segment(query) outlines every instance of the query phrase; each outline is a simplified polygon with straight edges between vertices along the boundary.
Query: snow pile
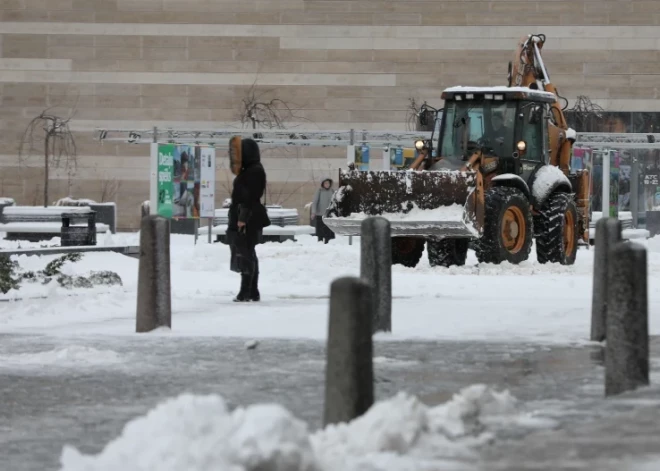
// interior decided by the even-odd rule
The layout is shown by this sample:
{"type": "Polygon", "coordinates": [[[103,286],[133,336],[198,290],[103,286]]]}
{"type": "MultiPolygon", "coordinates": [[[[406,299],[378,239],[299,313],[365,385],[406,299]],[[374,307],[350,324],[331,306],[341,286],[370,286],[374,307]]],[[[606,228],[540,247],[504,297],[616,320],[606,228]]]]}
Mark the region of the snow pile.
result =
{"type": "Polygon", "coordinates": [[[82,346],[69,346],[41,352],[4,355],[0,357],[2,366],[44,366],[48,365],[55,366],[78,366],[91,365],[114,364],[122,362],[120,355],[116,352],[109,350],[99,350],[94,348],[82,346]]]}
{"type": "Polygon", "coordinates": [[[185,394],[160,404],[144,416],[133,420],[126,425],[120,437],[109,443],[98,456],[85,456],[72,447],[65,446],[61,457],[62,471],[131,471],[135,470],[182,471],[250,470],[289,471],[314,471],[314,457],[308,438],[307,426],[279,405],[265,404],[241,408],[229,412],[223,398],[217,395],[199,396],[185,394]]]}
{"type": "Polygon", "coordinates": [[[533,195],[536,200],[542,200],[546,198],[558,181],[564,183],[570,187],[571,187],[570,181],[558,167],[547,165],[540,168],[537,173],[533,183],[532,190],[533,195]]]}
{"type": "Polygon", "coordinates": [[[76,199],[70,196],[67,196],[56,201],[52,206],[87,206],[91,204],[97,204],[96,200],[86,199],[76,199]]]}
{"type": "Polygon", "coordinates": [[[62,471],[134,471],[143,470],[176,471],[247,470],[292,471],[344,471],[366,469],[374,471],[399,469],[420,470],[450,459],[476,457],[471,448],[491,441],[493,434],[485,430],[488,424],[510,419],[517,401],[506,392],[498,393],[483,385],[474,385],[463,390],[447,403],[434,407],[427,407],[414,397],[401,393],[388,400],[376,403],[365,415],[347,424],[331,425],[310,435],[306,424],[277,404],[254,405],[229,412],[223,398],[217,395],[199,396],[185,394],[160,404],[144,416],[133,420],[126,425],[120,437],[109,443],[101,453],[95,456],[84,455],[70,446],[65,446],[61,457],[62,471]]]}
{"type": "MultiPolygon", "coordinates": [[[[393,213],[383,212],[380,216],[392,221],[424,222],[441,221],[463,221],[464,208],[462,205],[455,203],[451,205],[428,210],[421,209],[413,203],[412,209],[406,213],[401,212],[393,213]]],[[[359,213],[352,213],[347,217],[338,219],[355,220],[361,220],[373,216],[360,211],[359,213]]]]}

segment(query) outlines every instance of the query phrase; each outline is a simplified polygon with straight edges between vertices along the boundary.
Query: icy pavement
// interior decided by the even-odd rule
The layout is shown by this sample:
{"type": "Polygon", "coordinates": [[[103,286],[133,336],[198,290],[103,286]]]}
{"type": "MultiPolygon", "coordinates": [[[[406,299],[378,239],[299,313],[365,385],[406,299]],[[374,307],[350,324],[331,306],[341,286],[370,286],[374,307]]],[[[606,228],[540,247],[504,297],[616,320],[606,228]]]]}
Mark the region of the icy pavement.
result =
{"type": "MultiPolygon", "coordinates": [[[[231,408],[259,403],[278,403],[309,424],[311,430],[317,430],[322,421],[325,344],[317,341],[262,339],[255,349],[247,349],[244,339],[150,337],[146,338],[25,336],[13,334],[0,336],[0,462],[13,471],[57,469],[63,446],[70,445],[86,454],[98,454],[107,443],[119,436],[126,422],[149,411],[160,402],[183,393],[220,394],[231,408]]],[[[445,403],[463,388],[479,383],[510,392],[517,399],[518,419],[493,430],[497,441],[479,451],[489,456],[486,469],[515,469],[520,459],[528,459],[537,466],[519,469],[561,469],[549,463],[538,468],[539,462],[570,455],[570,446],[585,455],[582,466],[566,469],[588,469],[603,456],[598,446],[619,458],[642,443],[629,441],[616,451],[606,444],[636,430],[644,433],[645,453],[660,453],[660,421],[651,419],[658,417],[660,398],[657,387],[634,393],[649,398],[655,415],[638,411],[645,404],[603,399],[600,346],[582,347],[539,346],[527,343],[508,344],[463,342],[375,342],[376,400],[385,400],[404,390],[429,405],[445,403]],[[617,410],[624,418],[610,426],[607,416],[617,410]],[[591,455],[579,443],[595,441],[591,455]],[[637,426],[637,413],[648,419],[637,426]],[[504,459],[500,468],[490,467],[504,459]],[[558,447],[554,453],[545,445],[558,447]],[[547,432],[548,427],[561,430],[547,432]]],[[[443,469],[481,469],[480,454],[448,456],[443,469]]],[[[652,384],[660,377],[660,363],[653,361],[652,384]]],[[[653,340],[651,350],[656,359],[660,356],[660,340],[653,340]]]]}
{"type": "MultiPolygon", "coordinates": [[[[321,421],[329,285],[335,277],[359,274],[359,238],[350,247],[342,237],[324,246],[305,236],[299,242],[260,245],[262,304],[240,305],[231,302],[239,277],[228,270],[229,251],[225,245],[194,244],[190,236],[172,236],[173,330],[135,335],[137,260],[117,254],[86,254],[81,261],[63,266],[66,275],[83,275],[92,270],[114,270],[121,276],[124,285],[71,290],[51,285],[33,284],[0,296],[0,461],[11,470],[56,469],[64,446],[94,455],[122,435],[123,425],[182,393],[219,394],[232,407],[274,402],[287,408],[316,434],[321,421]]],[[[383,439],[389,453],[370,454],[370,470],[498,469],[655,469],[650,459],[660,454],[658,364],[653,362],[652,386],[631,395],[635,400],[604,400],[600,347],[588,342],[593,250],[580,250],[575,266],[539,265],[534,258],[520,265],[478,265],[471,251],[466,267],[431,269],[425,257],[417,268],[393,267],[393,333],[376,335],[377,398],[396,411],[403,406],[393,398],[402,390],[437,408],[410,407],[411,425],[383,439]],[[473,392],[475,383],[508,390],[517,399],[516,412],[509,422],[488,425],[485,430],[495,438],[490,446],[461,439],[439,446],[429,428],[473,392]],[[419,434],[434,443],[434,462],[402,462],[394,452],[419,434]],[[650,461],[645,463],[626,454],[642,449],[650,461]]],[[[660,336],[660,238],[648,240],[650,334],[660,336]]],[[[221,399],[213,398],[179,404],[185,409],[209,400],[225,425],[239,419],[222,411],[221,399]]],[[[15,258],[25,270],[41,270],[54,256],[15,258]]],[[[112,245],[136,243],[137,234],[118,234],[99,241],[112,245]]],[[[272,427],[294,422],[281,411],[268,416],[272,427]]],[[[214,469],[203,454],[186,471],[214,469]]],[[[110,467],[81,468],[86,471],[133,470],[112,460],[110,467]]],[[[656,359],[660,356],[660,343],[654,339],[651,350],[656,359]]],[[[247,433],[243,445],[263,446],[247,433]]],[[[153,458],[147,441],[138,451],[153,458]]],[[[194,431],[212,425],[202,421],[191,425],[194,431]]]]}

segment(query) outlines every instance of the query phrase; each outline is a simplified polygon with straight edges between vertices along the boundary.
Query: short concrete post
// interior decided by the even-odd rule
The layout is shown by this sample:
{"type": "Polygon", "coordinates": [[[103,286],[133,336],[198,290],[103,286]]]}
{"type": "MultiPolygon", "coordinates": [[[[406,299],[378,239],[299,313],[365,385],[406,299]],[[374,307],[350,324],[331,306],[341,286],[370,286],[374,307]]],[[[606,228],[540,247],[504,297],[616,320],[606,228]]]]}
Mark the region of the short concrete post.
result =
{"type": "Polygon", "coordinates": [[[596,222],[595,235],[595,243],[593,273],[592,300],[591,331],[590,340],[598,342],[603,341],[606,337],[607,302],[608,284],[608,259],[611,247],[618,242],[622,240],[621,235],[622,228],[621,223],[617,218],[610,218],[604,217],[596,222]]]}
{"type": "Polygon", "coordinates": [[[142,218],[141,225],[137,304],[136,325],[136,333],[147,332],[163,326],[171,327],[171,290],[170,267],[170,221],[162,216],[150,215],[142,218]]]}
{"type": "Polygon", "coordinates": [[[374,313],[373,332],[383,331],[391,333],[392,327],[391,311],[392,295],[391,268],[391,234],[389,221],[382,217],[371,217],[364,220],[361,224],[361,266],[360,277],[369,282],[373,289],[373,303],[374,313]]]}
{"type": "Polygon", "coordinates": [[[150,213],[150,203],[147,201],[146,201],[141,204],[141,218],[143,218],[149,215],[150,213]]]}
{"type": "Polygon", "coordinates": [[[640,386],[649,385],[649,346],[648,323],[647,270],[647,253],[643,246],[633,243],[619,242],[610,250],[609,259],[607,305],[607,342],[605,354],[605,395],[609,396],[635,389],[640,386]]]}
{"type": "Polygon", "coordinates": [[[327,346],[324,425],[350,421],[363,414],[374,404],[373,350],[372,331],[372,289],[366,281],[353,277],[335,279],[331,285],[329,323],[327,346]]]}

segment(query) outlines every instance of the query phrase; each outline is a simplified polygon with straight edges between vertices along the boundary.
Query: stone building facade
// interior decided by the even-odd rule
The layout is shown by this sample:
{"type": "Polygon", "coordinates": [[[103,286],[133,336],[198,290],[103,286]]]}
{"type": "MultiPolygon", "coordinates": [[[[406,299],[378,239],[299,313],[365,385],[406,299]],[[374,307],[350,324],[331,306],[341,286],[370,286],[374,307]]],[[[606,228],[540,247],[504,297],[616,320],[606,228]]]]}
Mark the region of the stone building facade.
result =
{"type": "MultiPolygon", "coordinates": [[[[132,128],[171,127],[208,129],[237,125],[242,101],[253,88],[266,100],[281,99],[294,109],[291,125],[314,128],[405,129],[410,98],[439,105],[442,88],[453,85],[506,85],[507,66],[520,36],[530,33],[547,34],[544,57],[554,83],[570,102],[582,94],[609,112],[660,112],[660,0],[499,0],[495,1],[445,0],[5,0],[0,3],[0,166],[0,196],[10,196],[25,204],[39,204],[43,197],[43,170],[37,155],[32,164],[18,168],[18,146],[27,122],[48,106],[64,116],[76,109],[71,122],[77,139],[79,160],[75,176],[61,170],[54,172],[50,199],[67,196],[117,201],[120,229],[137,228],[140,203],[148,198],[148,146],[94,141],[92,131],[99,127],[132,128]]],[[[342,149],[308,149],[272,152],[265,157],[271,184],[271,199],[302,211],[323,175],[334,175],[344,158],[342,149]]],[[[225,198],[230,179],[223,169],[218,170],[218,202],[225,198]]],[[[225,164],[225,145],[218,149],[218,162],[225,164]]]]}

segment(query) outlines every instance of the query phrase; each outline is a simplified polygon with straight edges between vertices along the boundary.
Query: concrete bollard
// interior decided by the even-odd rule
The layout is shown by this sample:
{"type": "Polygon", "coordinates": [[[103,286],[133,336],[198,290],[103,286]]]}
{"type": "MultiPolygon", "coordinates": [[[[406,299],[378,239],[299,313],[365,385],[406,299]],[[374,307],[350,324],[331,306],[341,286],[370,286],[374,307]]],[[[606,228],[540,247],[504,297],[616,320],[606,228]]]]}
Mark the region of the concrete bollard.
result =
{"type": "Polygon", "coordinates": [[[373,348],[372,337],[372,290],[367,281],[354,277],[337,278],[331,285],[325,388],[324,425],[342,422],[347,422],[363,414],[374,404],[373,348]]]}
{"type": "Polygon", "coordinates": [[[640,386],[649,385],[649,344],[648,321],[647,272],[647,253],[643,246],[633,243],[619,242],[610,249],[609,258],[607,305],[607,342],[605,354],[605,395],[609,396],[635,389],[640,386]]]}
{"type": "Polygon", "coordinates": [[[622,240],[621,235],[622,228],[621,223],[617,218],[602,218],[596,222],[595,235],[595,244],[593,274],[592,301],[591,328],[590,340],[599,342],[603,341],[606,337],[607,302],[608,284],[608,259],[611,247],[618,242],[622,240]]]}
{"type": "Polygon", "coordinates": [[[150,203],[147,201],[146,201],[141,204],[141,209],[140,207],[141,213],[141,218],[143,218],[149,215],[150,215],[150,203]]]}
{"type": "Polygon", "coordinates": [[[389,220],[381,217],[371,217],[364,220],[361,224],[361,258],[360,277],[369,282],[373,289],[373,332],[383,331],[390,333],[392,329],[391,306],[392,302],[391,233],[389,220]]]}
{"type": "Polygon", "coordinates": [[[143,218],[141,222],[139,267],[136,322],[136,333],[147,332],[163,326],[171,327],[171,290],[170,267],[170,221],[162,216],[150,215],[143,218]]]}

